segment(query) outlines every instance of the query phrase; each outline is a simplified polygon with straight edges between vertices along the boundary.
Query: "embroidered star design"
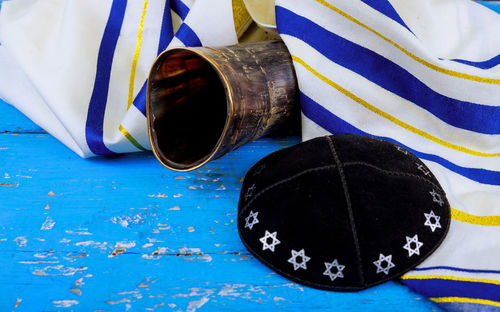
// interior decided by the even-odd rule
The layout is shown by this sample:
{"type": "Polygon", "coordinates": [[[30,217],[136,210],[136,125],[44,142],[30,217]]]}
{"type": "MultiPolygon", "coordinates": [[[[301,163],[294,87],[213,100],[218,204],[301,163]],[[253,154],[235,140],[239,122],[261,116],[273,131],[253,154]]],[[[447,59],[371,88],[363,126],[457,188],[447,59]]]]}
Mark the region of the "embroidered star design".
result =
{"type": "Polygon", "coordinates": [[[246,228],[248,227],[251,231],[255,224],[259,223],[259,222],[258,218],[257,220],[258,212],[256,212],[250,211],[250,213],[245,219],[246,222],[245,227],[246,228]],[[251,222],[249,221],[252,220],[251,222]]]}
{"type": "Polygon", "coordinates": [[[401,146],[397,145],[396,147],[398,151],[402,152],[403,154],[408,155],[408,151],[407,151],[403,148],[401,146]]]}
{"type": "Polygon", "coordinates": [[[376,273],[380,273],[382,272],[386,275],[388,275],[391,268],[395,267],[394,263],[392,263],[392,255],[385,256],[382,254],[380,254],[378,260],[373,262],[377,269],[376,273]],[[385,267],[381,267],[384,262],[387,264],[385,267]]]}
{"type": "Polygon", "coordinates": [[[406,235],[406,239],[407,243],[406,243],[403,248],[407,250],[410,258],[413,254],[420,255],[419,250],[423,245],[423,243],[418,240],[418,235],[416,234],[411,238],[407,236],[406,235]],[[412,248],[412,243],[415,243],[415,248],[412,248]]]}
{"type": "Polygon", "coordinates": [[[280,242],[277,238],[277,232],[270,233],[270,232],[266,230],[265,232],[265,236],[261,238],[260,237],[260,242],[262,242],[263,246],[262,250],[270,249],[273,253],[276,245],[281,243],[280,242]],[[268,243],[268,239],[271,238],[272,238],[272,243],[270,244],[268,243]]]}
{"type": "Polygon", "coordinates": [[[337,259],[336,259],[330,263],[326,262],[324,263],[326,268],[325,272],[322,274],[330,277],[331,281],[333,281],[337,278],[342,278],[344,277],[342,271],[344,270],[345,266],[339,264],[337,259]],[[336,272],[336,273],[331,272],[331,269],[334,268],[335,266],[336,272]]]}
{"type": "Polygon", "coordinates": [[[253,194],[254,190],[256,189],[255,184],[252,184],[252,186],[248,188],[246,193],[245,196],[245,200],[249,200],[247,199],[250,198],[253,194]]]}
{"type": "Polygon", "coordinates": [[[439,223],[440,217],[436,215],[435,215],[433,211],[431,210],[430,214],[424,213],[426,220],[424,224],[425,226],[429,226],[431,228],[432,232],[434,232],[436,228],[441,228],[440,221],[439,223]],[[434,222],[430,222],[433,218],[434,222]]]}
{"type": "Polygon", "coordinates": [[[293,264],[295,270],[302,268],[306,270],[307,268],[306,264],[311,258],[306,256],[305,253],[304,249],[303,249],[298,252],[292,249],[291,252],[292,256],[289,260],[288,258],[288,262],[293,264]],[[301,261],[299,262],[297,262],[297,257],[300,257],[301,261]]]}
{"type": "Polygon", "coordinates": [[[430,171],[426,170],[424,166],[424,165],[417,163],[416,162],[417,168],[418,170],[422,171],[425,176],[430,176],[430,171]]]}
{"type": "Polygon", "coordinates": [[[441,194],[437,193],[434,189],[430,192],[428,192],[432,195],[433,199],[433,202],[435,202],[439,204],[441,206],[442,206],[444,202],[441,196],[441,194]]]}

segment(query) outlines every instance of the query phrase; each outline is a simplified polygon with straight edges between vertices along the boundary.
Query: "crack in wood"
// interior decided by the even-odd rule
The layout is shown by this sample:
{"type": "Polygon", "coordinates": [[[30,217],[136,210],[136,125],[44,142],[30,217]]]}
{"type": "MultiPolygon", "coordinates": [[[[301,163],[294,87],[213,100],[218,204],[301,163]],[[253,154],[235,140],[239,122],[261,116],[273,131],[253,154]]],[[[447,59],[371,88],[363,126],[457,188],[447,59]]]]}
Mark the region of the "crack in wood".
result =
{"type": "Polygon", "coordinates": [[[28,131],[16,130],[13,131],[9,130],[3,130],[5,131],[0,131],[0,134],[41,134],[50,135],[45,131],[32,131],[26,130],[28,131]]]}

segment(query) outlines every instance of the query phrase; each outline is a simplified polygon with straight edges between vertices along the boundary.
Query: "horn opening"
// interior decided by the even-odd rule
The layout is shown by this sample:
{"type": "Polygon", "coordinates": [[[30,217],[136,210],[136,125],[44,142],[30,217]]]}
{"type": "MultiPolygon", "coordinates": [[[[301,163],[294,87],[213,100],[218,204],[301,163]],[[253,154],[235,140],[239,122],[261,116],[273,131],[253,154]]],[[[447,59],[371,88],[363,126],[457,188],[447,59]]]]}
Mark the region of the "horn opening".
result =
{"type": "Polygon", "coordinates": [[[227,94],[228,89],[216,66],[208,58],[197,51],[186,48],[166,50],[155,62],[148,83],[148,118],[152,148],[155,153],[165,166],[178,171],[184,171],[191,170],[204,164],[213,158],[221,144],[228,127],[231,108],[227,94]]]}

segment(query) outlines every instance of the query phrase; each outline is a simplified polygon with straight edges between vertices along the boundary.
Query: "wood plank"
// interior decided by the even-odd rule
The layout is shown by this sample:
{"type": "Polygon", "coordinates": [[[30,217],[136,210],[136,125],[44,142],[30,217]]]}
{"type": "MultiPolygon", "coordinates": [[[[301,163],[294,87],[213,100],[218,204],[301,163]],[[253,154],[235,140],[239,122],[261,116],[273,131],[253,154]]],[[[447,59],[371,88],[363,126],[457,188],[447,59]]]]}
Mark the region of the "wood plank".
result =
{"type": "Polygon", "coordinates": [[[396,282],[391,282],[357,293],[339,293],[316,290],[295,284],[272,272],[252,258],[245,255],[221,254],[203,254],[203,256],[179,256],[163,254],[152,259],[146,259],[140,254],[128,253],[109,258],[107,253],[87,248],[88,256],[84,257],[77,253],[70,254],[55,252],[48,254],[16,253],[10,259],[13,265],[5,267],[7,272],[2,281],[16,281],[7,285],[2,283],[6,291],[0,295],[5,310],[13,306],[17,300],[21,298],[20,309],[29,311],[36,310],[52,311],[64,305],[83,311],[109,310],[116,306],[123,310],[129,306],[135,310],[159,307],[158,311],[193,311],[203,306],[202,311],[259,311],[275,309],[286,311],[323,311],[336,310],[401,311],[402,307],[407,311],[433,310],[432,306],[396,282]],[[36,265],[30,262],[42,262],[36,265]]]}
{"type": "Polygon", "coordinates": [[[12,132],[19,133],[17,132],[40,133],[45,133],[45,131],[39,127],[25,116],[19,111],[15,108],[0,99],[0,133],[7,132],[12,132]]]}
{"type": "Polygon", "coordinates": [[[479,3],[489,8],[498,13],[500,13],[500,1],[496,0],[485,0],[481,1],[476,1],[479,3]]]}
{"type": "Polygon", "coordinates": [[[253,258],[245,249],[239,239],[236,226],[237,202],[242,178],[247,170],[257,161],[274,150],[297,143],[299,138],[258,140],[194,172],[177,173],[162,167],[150,153],[140,153],[106,158],[82,159],[47,134],[2,133],[0,139],[0,264],[3,269],[0,275],[0,310],[11,310],[17,304],[21,310],[127,310],[204,311],[245,311],[279,309],[287,311],[355,310],[366,309],[377,311],[400,310],[403,305],[407,311],[437,310],[435,305],[395,281],[358,293],[339,293],[316,290],[293,283],[278,275],[253,258]]]}

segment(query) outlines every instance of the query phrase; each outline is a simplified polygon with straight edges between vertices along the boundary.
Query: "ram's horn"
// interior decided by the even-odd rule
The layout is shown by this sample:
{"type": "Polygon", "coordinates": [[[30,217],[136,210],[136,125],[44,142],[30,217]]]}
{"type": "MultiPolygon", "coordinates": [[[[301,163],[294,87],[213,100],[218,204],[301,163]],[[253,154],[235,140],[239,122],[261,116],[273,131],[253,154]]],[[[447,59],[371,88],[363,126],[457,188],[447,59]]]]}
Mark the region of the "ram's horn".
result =
{"type": "Polygon", "coordinates": [[[149,77],[147,91],[147,113],[149,137],[154,154],[164,166],[177,171],[187,171],[192,170],[239,147],[245,143],[267,134],[286,120],[295,120],[294,116],[298,116],[297,84],[291,58],[283,42],[278,40],[216,48],[203,47],[191,48],[173,48],[165,50],[154,62],[149,77]]]}

